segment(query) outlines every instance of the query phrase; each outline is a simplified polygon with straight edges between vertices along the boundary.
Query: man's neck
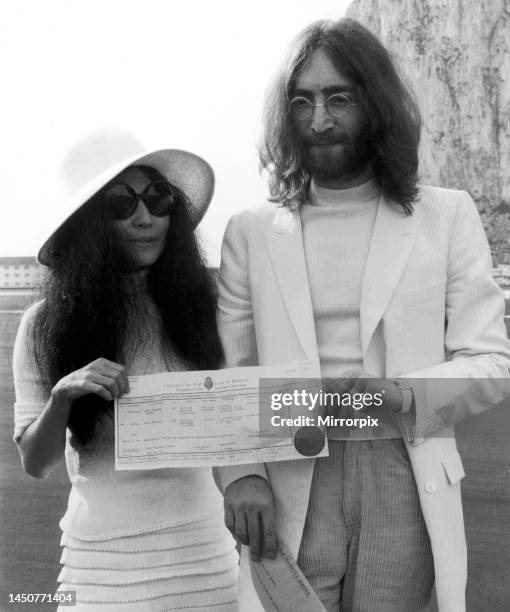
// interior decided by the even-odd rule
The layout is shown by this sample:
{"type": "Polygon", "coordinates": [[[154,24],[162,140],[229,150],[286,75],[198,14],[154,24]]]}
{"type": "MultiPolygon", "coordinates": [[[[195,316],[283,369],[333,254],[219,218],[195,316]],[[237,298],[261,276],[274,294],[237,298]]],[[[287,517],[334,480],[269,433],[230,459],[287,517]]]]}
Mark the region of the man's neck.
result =
{"type": "Polygon", "coordinates": [[[335,190],[341,190],[359,186],[365,183],[373,177],[372,168],[368,167],[365,170],[355,176],[345,176],[328,179],[313,177],[313,179],[317,186],[321,188],[335,190]]]}

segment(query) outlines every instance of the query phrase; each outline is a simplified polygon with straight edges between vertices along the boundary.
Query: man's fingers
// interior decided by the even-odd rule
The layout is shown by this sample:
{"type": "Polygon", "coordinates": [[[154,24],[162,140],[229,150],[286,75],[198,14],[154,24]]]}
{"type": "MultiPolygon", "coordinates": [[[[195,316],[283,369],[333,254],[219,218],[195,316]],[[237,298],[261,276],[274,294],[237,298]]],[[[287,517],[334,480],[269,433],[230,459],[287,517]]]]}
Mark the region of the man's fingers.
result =
{"type": "Polygon", "coordinates": [[[270,516],[267,518],[261,517],[263,536],[263,546],[262,555],[273,559],[276,555],[277,545],[276,533],[274,527],[274,517],[270,516]]]}
{"type": "MultiPolygon", "coordinates": [[[[259,476],[252,475],[241,478],[231,483],[226,487],[224,500],[225,512],[225,523],[235,536],[242,544],[250,546],[252,558],[258,561],[264,553],[264,528],[270,533],[274,528],[274,504],[272,492],[269,483],[259,476]]],[[[273,541],[271,535],[268,540],[271,545],[273,541]]]]}
{"type": "Polygon", "coordinates": [[[346,392],[352,393],[355,389],[356,385],[360,379],[358,378],[346,378],[342,380],[342,383],[343,391],[346,392]]]}
{"type": "Polygon", "coordinates": [[[238,512],[235,516],[235,535],[239,540],[242,544],[247,545],[249,544],[247,524],[246,517],[243,512],[238,512]]]}
{"type": "Polygon", "coordinates": [[[341,404],[334,400],[333,400],[326,405],[326,416],[329,417],[336,418],[339,416],[339,412],[341,409],[341,404]]]}
{"type": "Polygon", "coordinates": [[[261,547],[261,557],[267,557],[274,558],[276,551],[276,536],[275,529],[274,506],[274,501],[272,495],[261,508],[259,522],[260,535],[262,539],[261,547]]]}
{"type": "Polygon", "coordinates": [[[357,379],[352,377],[353,372],[346,373],[346,377],[326,379],[326,392],[330,394],[327,399],[326,404],[324,408],[324,412],[326,416],[335,418],[345,416],[342,399],[345,394],[352,393],[354,384],[357,379]]]}
{"type": "Polygon", "coordinates": [[[262,530],[258,512],[251,511],[247,516],[248,535],[251,554],[253,560],[258,562],[260,560],[262,552],[262,530]]]}
{"type": "Polygon", "coordinates": [[[235,515],[233,511],[230,507],[225,507],[225,516],[224,521],[227,528],[234,536],[235,534],[235,515]]]}

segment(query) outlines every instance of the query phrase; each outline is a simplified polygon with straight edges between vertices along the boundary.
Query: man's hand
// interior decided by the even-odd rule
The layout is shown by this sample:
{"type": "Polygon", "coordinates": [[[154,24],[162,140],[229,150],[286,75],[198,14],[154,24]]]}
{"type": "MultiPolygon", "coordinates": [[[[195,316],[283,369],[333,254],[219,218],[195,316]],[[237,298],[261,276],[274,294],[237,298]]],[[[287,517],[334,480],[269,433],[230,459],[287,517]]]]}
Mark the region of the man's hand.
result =
{"type": "Polygon", "coordinates": [[[398,413],[402,410],[403,398],[402,393],[397,386],[393,383],[391,379],[387,379],[375,376],[366,372],[362,372],[357,378],[352,379],[346,384],[352,383],[348,393],[367,393],[373,396],[377,393],[383,394],[384,400],[384,405],[387,410],[398,413]]]}
{"type": "Polygon", "coordinates": [[[224,497],[225,515],[225,524],[237,540],[243,544],[250,546],[251,556],[254,561],[259,561],[263,557],[275,558],[277,545],[275,531],[274,502],[273,495],[269,483],[262,477],[253,475],[244,477],[231,483],[226,489],[224,497]]]}
{"type": "MultiPolygon", "coordinates": [[[[389,379],[381,378],[366,372],[358,370],[359,371],[347,371],[340,377],[336,379],[325,379],[323,382],[323,389],[329,393],[336,393],[340,395],[347,393],[351,395],[356,394],[368,394],[373,397],[376,394],[381,394],[384,398],[384,407],[391,412],[401,412],[403,400],[402,393],[394,383],[389,379]]],[[[328,404],[325,408],[325,414],[331,416],[336,417],[341,416],[338,404],[328,404]]],[[[374,412],[374,407],[367,408],[367,412],[374,412]]]]}

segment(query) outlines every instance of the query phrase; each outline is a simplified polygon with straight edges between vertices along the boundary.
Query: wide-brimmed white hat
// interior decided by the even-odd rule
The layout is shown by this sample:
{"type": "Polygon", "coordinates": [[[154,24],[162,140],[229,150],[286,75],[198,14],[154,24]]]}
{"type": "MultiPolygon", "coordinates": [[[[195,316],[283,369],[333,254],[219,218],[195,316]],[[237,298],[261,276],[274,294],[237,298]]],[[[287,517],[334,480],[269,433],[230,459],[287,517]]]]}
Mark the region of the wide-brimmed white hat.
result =
{"type": "Polygon", "coordinates": [[[38,262],[50,266],[52,240],[55,235],[79,209],[116,176],[129,166],[136,164],[144,165],[155,168],[170,182],[179,188],[189,199],[192,207],[191,214],[196,227],[206,212],[214,191],[214,173],[209,164],[199,156],[186,151],[175,149],[145,150],[140,141],[128,132],[117,128],[106,128],[96,130],[88,134],[72,147],[65,156],[61,168],[61,177],[67,196],[64,200],[64,205],[59,212],[59,218],[54,224],[50,235],[44,242],[37,255],[38,262]]]}

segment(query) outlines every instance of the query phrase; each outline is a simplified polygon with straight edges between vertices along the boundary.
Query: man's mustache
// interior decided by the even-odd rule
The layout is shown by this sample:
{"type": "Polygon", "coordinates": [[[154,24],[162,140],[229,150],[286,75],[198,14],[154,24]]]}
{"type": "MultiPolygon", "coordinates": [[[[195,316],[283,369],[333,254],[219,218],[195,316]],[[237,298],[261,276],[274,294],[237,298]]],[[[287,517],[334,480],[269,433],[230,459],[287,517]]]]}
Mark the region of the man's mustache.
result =
{"type": "Polygon", "coordinates": [[[308,146],[325,146],[339,144],[352,144],[352,140],[347,134],[343,134],[339,135],[338,134],[334,135],[329,135],[313,136],[309,135],[302,138],[303,143],[308,146]]]}

